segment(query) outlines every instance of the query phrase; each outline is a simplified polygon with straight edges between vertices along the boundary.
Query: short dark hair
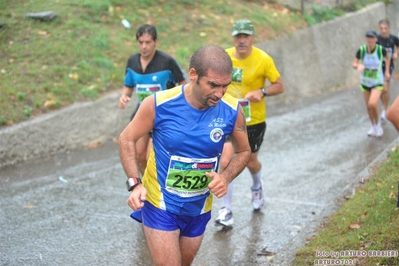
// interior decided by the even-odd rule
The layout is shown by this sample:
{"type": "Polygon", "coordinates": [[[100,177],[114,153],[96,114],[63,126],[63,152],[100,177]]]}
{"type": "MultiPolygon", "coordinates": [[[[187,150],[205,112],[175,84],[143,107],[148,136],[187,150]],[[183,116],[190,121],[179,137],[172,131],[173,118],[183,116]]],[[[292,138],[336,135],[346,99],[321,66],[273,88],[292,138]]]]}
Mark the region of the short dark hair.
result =
{"type": "Polygon", "coordinates": [[[189,69],[194,68],[198,76],[198,82],[202,76],[206,76],[208,71],[211,70],[219,74],[230,74],[231,76],[232,70],[232,63],[231,59],[227,53],[224,49],[218,46],[213,45],[209,45],[200,48],[194,52],[190,60],[189,69]]]}
{"type": "Polygon", "coordinates": [[[147,24],[143,24],[145,25],[140,26],[137,31],[136,34],[136,40],[138,40],[143,34],[147,33],[152,36],[152,38],[155,42],[157,39],[157,32],[155,27],[151,25],[147,24]]]}
{"type": "Polygon", "coordinates": [[[389,26],[390,26],[389,20],[387,19],[381,19],[378,24],[381,25],[381,24],[385,24],[389,26]]]}

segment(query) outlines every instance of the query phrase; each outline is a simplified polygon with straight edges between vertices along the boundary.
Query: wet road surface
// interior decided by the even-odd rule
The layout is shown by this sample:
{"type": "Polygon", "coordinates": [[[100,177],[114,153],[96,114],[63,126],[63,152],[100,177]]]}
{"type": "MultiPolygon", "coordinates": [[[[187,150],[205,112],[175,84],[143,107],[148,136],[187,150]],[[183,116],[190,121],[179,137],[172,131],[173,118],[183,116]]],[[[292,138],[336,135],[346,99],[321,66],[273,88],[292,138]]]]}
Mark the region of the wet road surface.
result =
{"type": "MultiPolygon", "coordinates": [[[[302,245],[323,218],[337,207],[345,192],[359,182],[359,174],[385,150],[397,142],[398,134],[391,124],[384,123],[385,134],[381,139],[367,137],[366,133],[370,127],[362,95],[359,89],[347,89],[310,101],[273,111],[270,105],[265,140],[258,158],[263,162],[262,175],[266,204],[261,212],[252,212],[250,188],[252,180],[247,169],[235,181],[233,199],[234,227],[230,230],[221,230],[212,223],[222,202],[215,198],[211,221],[208,225],[202,245],[193,265],[290,265],[289,260],[294,250],[302,245]]],[[[0,168],[0,265],[151,265],[141,226],[129,218],[130,210],[126,203],[128,195],[125,186],[126,178],[120,163],[117,144],[110,142],[96,149],[79,150],[0,168]]],[[[396,81],[391,87],[392,99],[398,95],[399,85],[396,81]]]]}

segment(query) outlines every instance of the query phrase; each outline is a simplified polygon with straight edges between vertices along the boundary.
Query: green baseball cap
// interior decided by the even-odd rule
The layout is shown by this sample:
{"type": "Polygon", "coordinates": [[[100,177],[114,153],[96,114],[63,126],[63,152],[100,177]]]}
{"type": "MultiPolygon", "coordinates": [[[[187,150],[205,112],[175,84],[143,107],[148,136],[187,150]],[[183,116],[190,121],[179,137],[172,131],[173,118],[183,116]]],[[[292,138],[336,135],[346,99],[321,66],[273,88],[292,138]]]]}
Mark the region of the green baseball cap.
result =
{"type": "Polygon", "coordinates": [[[242,34],[253,35],[254,33],[254,27],[251,21],[250,21],[246,19],[241,19],[243,20],[239,20],[235,21],[232,27],[232,36],[237,36],[235,35],[242,34]]]}

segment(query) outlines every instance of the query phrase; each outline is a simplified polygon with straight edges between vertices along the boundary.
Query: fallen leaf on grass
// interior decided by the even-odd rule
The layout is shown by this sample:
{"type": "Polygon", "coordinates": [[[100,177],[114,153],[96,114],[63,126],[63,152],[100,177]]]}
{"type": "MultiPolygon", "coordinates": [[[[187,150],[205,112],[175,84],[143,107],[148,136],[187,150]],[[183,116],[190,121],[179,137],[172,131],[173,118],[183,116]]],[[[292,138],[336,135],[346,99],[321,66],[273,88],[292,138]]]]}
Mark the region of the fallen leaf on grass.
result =
{"type": "Polygon", "coordinates": [[[389,198],[396,198],[396,197],[395,193],[391,191],[389,195],[389,198]]]}
{"type": "Polygon", "coordinates": [[[71,73],[67,76],[72,79],[77,80],[79,79],[79,75],[76,73],[71,73]]]}
{"type": "Polygon", "coordinates": [[[47,37],[51,35],[47,32],[45,31],[38,31],[38,33],[39,35],[47,37]]]}
{"type": "Polygon", "coordinates": [[[360,227],[360,225],[356,223],[355,224],[351,224],[350,227],[352,229],[359,229],[360,227]]]}
{"type": "Polygon", "coordinates": [[[365,213],[361,215],[362,220],[363,219],[367,217],[367,213],[365,213]]]}
{"type": "Polygon", "coordinates": [[[57,105],[57,102],[54,100],[46,100],[44,104],[44,107],[52,107],[57,105]]]}

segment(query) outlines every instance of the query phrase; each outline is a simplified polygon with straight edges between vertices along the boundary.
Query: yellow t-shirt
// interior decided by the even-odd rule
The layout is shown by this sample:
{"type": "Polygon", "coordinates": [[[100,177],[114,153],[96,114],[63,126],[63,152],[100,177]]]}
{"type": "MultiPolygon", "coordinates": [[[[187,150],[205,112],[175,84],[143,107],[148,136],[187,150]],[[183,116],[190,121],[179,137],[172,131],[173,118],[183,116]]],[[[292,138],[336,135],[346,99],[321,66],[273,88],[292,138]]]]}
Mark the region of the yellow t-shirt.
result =
{"type": "MultiPolygon", "coordinates": [[[[232,47],[225,50],[232,60],[233,66],[232,82],[228,87],[227,92],[239,100],[243,100],[246,94],[251,91],[258,90],[265,86],[266,78],[270,82],[275,82],[280,76],[272,58],[265,52],[256,47],[252,47],[252,51],[249,57],[242,60],[239,60],[233,56],[236,47],[232,47]]],[[[249,102],[249,107],[244,108],[248,103],[243,102],[243,108],[247,116],[247,125],[255,125],[264,122],[266,118],[266,109],[265,98],[263,98],[259,103],[249,102]]]]}

